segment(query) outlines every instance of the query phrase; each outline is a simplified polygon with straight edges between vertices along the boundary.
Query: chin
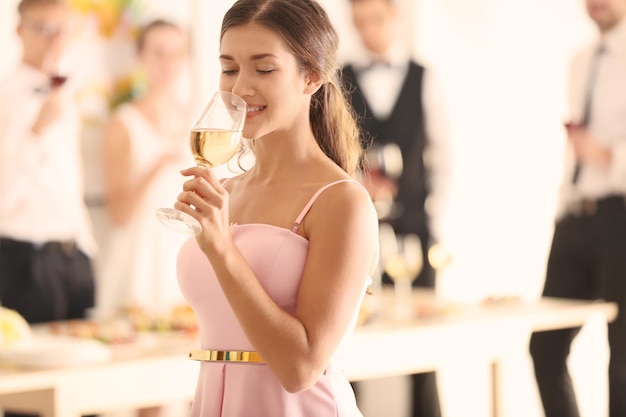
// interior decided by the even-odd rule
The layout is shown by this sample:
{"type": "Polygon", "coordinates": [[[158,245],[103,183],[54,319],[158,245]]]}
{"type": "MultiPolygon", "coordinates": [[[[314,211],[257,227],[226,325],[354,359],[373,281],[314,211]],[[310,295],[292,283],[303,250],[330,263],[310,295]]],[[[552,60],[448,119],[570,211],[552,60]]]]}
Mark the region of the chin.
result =
{"type": "Polygon", "coordinates": [[[242,135],[242,136],[247,139],[253,140],[254,139],[259,139],[263,137],[267,132],[264,132],[257,129],[253,129],[249,128],[247,130],[245,126],[244,127],[242,135]]]}

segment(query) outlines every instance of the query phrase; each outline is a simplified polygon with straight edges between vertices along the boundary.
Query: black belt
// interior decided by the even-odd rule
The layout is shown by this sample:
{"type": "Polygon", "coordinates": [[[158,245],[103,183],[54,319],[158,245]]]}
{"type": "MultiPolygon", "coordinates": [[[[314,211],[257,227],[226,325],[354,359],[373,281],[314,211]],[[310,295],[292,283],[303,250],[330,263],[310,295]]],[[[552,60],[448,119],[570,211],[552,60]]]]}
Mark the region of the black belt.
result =
{"type": "Polygon", "coordinates": [[[72,256],[77,252],[78,248],[76,242],[72,240],[62,241],[50,241],[42,243],[37,243],[12,239],[4,237],[0,237],[0,248],[28,248],[36,251],[61,253],[67,256],[72,256]]]}
{"type": "Polygon", "coordinates": [[[582,199],[568,204],[567,208],[567,212],[574,217],[578,217],[593,216],[601,212],[608,211],[613,211],[626,210],[626,196],[617,195],[610,196],[598,199],[582,199]]]}

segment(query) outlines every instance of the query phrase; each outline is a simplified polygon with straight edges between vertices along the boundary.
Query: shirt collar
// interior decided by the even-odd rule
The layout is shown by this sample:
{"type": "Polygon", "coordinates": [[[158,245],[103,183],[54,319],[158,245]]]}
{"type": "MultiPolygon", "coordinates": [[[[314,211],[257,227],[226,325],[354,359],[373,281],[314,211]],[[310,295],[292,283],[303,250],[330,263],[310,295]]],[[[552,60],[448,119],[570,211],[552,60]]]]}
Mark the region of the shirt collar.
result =
{"type": "Polygon", "coordinates": [[[371,67],[373,62],[383,62],[387,64],[392,68],[402,67],[408,63],[410,59],[410,57],[406,50],[399,45],[394,44],[383,54],[374,54],[369,52],[361,56],[353,61],[356,70],[362,70],[371,67]]]}

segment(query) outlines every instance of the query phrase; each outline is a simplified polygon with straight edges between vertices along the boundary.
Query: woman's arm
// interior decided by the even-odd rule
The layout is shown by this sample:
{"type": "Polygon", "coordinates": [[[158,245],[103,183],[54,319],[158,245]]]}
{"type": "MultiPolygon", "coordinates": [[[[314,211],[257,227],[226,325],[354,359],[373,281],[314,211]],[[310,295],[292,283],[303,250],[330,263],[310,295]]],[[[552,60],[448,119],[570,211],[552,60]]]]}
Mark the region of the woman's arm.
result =
{"type": "Polygon", "coordinates": [[[109,123],[105,130],[102,148],[105,194],[107,198],[107,212],[116,225],[124,225],[129,219],[141,200],[159,169],[171,158],[164,157],[145,175],[136,182],[129,181],[131,170],[131,140],[125,125],[115,116],[109,123]]]}
{"type": "MultiPolygon", "coordinates": [[[[249,340],[289,392],[297,392],[312,386],[320,377],[349,326],[365,288],[366,278],[373,268],[378,253],[377,220],[369,195],[363,187],[353,183],[339,184],[322,193],[306,217],[305,228],[310,242],[308,257],[297,295],[295,315],[290,314],[278,306],[264,290],[229,235],[227,214],[215,207],[227,207],[227,194],[214,177],[208,175],[200,179],[191,180],[186,189],[195,191],[196,201],[188,194],[181,195],[186,204],[177,203],[176,207],[196,216],[203,224],[207,233],[198,236],[199,243],[213,266],[223,290],[249,340]],[[205,181],[218,192],[214,195],[207,186],[194,187],[205,181]],[[197,207],[202,217],[188,207],[189,202],[197,207]],[[207,217],[222,217],[214,223],[207,223],[207,217]],[[203,205],[201,197],[212,203],[203,205]],[[223,198],[223,204],[217,202],[223,198]]],[[[203,174],[192,169],[188,173],[203,174]]]]}

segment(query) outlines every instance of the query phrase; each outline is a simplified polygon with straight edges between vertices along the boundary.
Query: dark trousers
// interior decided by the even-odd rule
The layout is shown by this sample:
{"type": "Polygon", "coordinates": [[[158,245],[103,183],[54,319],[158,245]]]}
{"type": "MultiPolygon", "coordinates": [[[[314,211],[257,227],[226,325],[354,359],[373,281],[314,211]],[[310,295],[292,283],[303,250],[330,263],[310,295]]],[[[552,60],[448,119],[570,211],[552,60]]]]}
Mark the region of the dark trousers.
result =
{"type": "Polygon", "coordinates": [[[4,307],[16,310],[30,323],[36,323],[71,319],[84,318],[86,310],[94,306],[94,279],[89,258],[71,242],[51,242],[38,247],[30,243],[4,238],[0,238],[0,299],[4,307]]]}
{"type": "MultiPolygon", "coordinates": [[[[411,391],[412,399],[410,417],[441,417],[440,404],[437,383],[436,372],[427,372],[425,373],[415,374],[411,375],[411,391]]],[[[435,271],[428,261],[429,238],[426,234],[420,237],[423,251],[424,267],[418,276],[413,282],[414,287],[434,288],[435,284],[435,271]]],[[[394,283],[386,274],[383,274],[383,283],[387,285],[394,283]]],[[[358,400],[359,393],[358,390],[358,383],[353,383],[352,385],[358,400]]]]}
{"type": "MultiPolygon", "coordinates": [[[[437,383],[436,372],[426,372],[428,373],[415,374],[411,375],[411,383],[412,403],[410,417],[441,417],[440,404],[437,383]]],[[[413,283],[414,287],[434,288],[435,284],[435,272],[431,265],[427,261],[427,254],[424,255],[424,267],[417,279],[413,283]]],[[[429,248],[423,242],[422,248],[429,248]]]]}
{"type": "MultiPolygon", "coordinates": [[[[36,323],[72,319],[84,318],[86,310],[94,306],[94,281],[90,259],[71,242],[53,242],[37,246],[30,243],[6,238],[0,238],[0,301],[4,307],[16,310],[30,323],[36,323]]],[[[5,417],[23,416],[25,415],[5,413],[5,417]]]]}
{"type": "MultiPolygon", "coordinates": [[[[610,417],[626,417],[626,207],[622,197],[611,197],[587,206],[587,210],[579,210],[556,223],[548,263],[543,296],[590,300],[601,299],[618,303],[620,311],[616,320],[608,325],[608,338],[611,354],[609,366],[609,399],[610,417]]],[[[571,379],[567,367],[567,360],[572,342],[581,328],[567,329],[533,333],[530,343],[530,351],[534,364],[535,374],[546,417],[578,417],[579,413],[571,379]]]]}

